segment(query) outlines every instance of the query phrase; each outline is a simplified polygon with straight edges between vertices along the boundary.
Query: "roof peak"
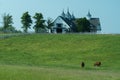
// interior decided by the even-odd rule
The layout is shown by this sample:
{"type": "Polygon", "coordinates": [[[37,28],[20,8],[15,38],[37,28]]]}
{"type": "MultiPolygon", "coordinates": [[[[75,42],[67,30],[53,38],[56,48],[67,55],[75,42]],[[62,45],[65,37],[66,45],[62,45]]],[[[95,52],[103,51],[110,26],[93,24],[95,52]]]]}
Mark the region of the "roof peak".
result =
{"type": "Polygon", "coordinates": [[[61,15],[62,17],[66,17],[65,16],[64,9],[61,15]]]}
{"type": "Polygon", "coordinates": [[[69,10],[69,7],[65,13],[64,8],[61,15],[63,18],[67,18],[67,19],[71,20],[75,19],[75,17],[73,13],[71,14],[69,10]]]}
{"type": "Polygon", "coordinates": [[[89,10],[87,16],[90,20],[92,17],[92,16],[89,10]]]}

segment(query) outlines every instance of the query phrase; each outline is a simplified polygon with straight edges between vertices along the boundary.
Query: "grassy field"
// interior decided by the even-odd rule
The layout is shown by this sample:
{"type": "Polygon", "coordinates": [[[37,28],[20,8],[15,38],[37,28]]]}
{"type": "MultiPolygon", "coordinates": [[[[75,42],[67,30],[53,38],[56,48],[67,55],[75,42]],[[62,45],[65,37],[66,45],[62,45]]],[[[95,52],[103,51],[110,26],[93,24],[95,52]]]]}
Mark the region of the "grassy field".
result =
{"type": "Polygon", "coordinates": [[[95,34],[96,35],[90,34],[30,34],[32,35],[16,36],[4,39],[0,39],[0,80],[120,80],[119,73],[120,75],[120,35],[115,35],[109,34],[105,35],[95,34]],[[94,67],[93,65],[95,61],[101,61],[103,66],[99,67],[94,67]],[[80,64],[83,60],[85,63],[85,67],[84,69],[80,67],[80,64]]]}

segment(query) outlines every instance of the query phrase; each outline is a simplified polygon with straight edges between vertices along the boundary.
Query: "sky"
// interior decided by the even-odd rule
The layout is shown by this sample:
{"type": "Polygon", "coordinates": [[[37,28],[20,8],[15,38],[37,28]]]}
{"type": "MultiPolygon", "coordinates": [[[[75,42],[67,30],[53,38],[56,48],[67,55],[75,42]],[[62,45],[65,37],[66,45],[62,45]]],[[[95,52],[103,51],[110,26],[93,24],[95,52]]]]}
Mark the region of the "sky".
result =
{"type": "Polygon", "coordinates": [[[21,17],[24,12],[28,11],[31,16],[34,16],[35,13],[38,12],[43,14],[44,18],[44,19],[51,18],[54,20],[55,19],[61,14],[64,9],[65,13],[69,7],[70,12],[74,14],[76,18],[86,17],[86,16],[89,10],[92,15],[92,17],[99,18],[100,18],[101,26],[102,30],[101,33],[119,33],[120,35],[120,8],[120,0],[0,0],[0,26],[2,26],[2,15],[5,13],[9,14],[13,16],[13,22],[14,22],[13,26],[17,28],[15,29],[20,29],[20,31],[22,26],[21,21],[21,17]]]}

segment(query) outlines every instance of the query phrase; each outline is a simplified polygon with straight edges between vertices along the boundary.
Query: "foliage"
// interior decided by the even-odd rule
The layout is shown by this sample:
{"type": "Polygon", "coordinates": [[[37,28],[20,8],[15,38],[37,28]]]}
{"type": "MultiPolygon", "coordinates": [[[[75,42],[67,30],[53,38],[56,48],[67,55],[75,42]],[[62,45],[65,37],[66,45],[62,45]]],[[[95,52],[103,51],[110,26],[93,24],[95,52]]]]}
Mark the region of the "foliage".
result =
{"type": "Polygon", "coordinates": [[[80,18],[75,21],[76,23],[78,32],[90,32],[90,22],[85,18],[80,18]]]}
{"type": "Polygon", "coordinates": [[[2,18],[3,20],[3,28],[4,32],[8,32],[10,28],[14,28],[12,27],[13,21],[12,15],[8,14],[5,13],[2,18]]]}
{"type": "Polygon", "coordinates": [[[48,18],[46,22],[48,24],[46,25],[48,29],[52,29],[51,28],[54,24],[53,25],[53,20],[50,18],[48,18]]]}
{"type": "Polygon", "coordinates": [[[2,27],[0,27],[0,31],[3,32],[4,30],[4,28],[2,27]]]}
{"type": "Polygon", "coordinates": [[[35,23],[34,28],[36,33],[39,33],[40,31],[40,29],[44,29],[45,27],[44,22],[45,24],[45,20],[43,20],[43,16],[42,13],[36,13],[34,17],[33,18],[35,19],[35,23]]]}
{"type": "Polygon", "coordinates": [[[23,27],[22,27],[25,33],[29,32],[28,31],[28,27],[29,29],[32,23],[32,21],[31,17],[28,12],[27,12],[23,13],[23,14],[21,18],[21,22],[23,25],[23,27]]]}

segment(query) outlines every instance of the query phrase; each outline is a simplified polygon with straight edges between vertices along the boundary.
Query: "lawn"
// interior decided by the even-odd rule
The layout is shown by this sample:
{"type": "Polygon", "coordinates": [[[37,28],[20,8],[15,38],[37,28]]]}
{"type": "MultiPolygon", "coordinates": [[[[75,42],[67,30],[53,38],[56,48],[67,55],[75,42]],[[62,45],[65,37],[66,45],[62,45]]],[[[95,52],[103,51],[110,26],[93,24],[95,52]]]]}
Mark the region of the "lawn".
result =
{"type": "Polygon", "coordinates": [[[107,35],[103,34],[30,34],[32,35],[28,35],[16,36],[4,39],[0,39],[0,79],[3,80],[81,80],[79,79],[86,80],[119,80],[120,78],[119,76],[120,72],[120,49],[120,35],[116,35],[108,34],[107,35]],[[101,67],[94,67],[93,64],[97,61],[101,61],[102,63],[101,67]],[[85,68],[80,68],[80,64],[83,60],[85,63],[85,68]]]}

